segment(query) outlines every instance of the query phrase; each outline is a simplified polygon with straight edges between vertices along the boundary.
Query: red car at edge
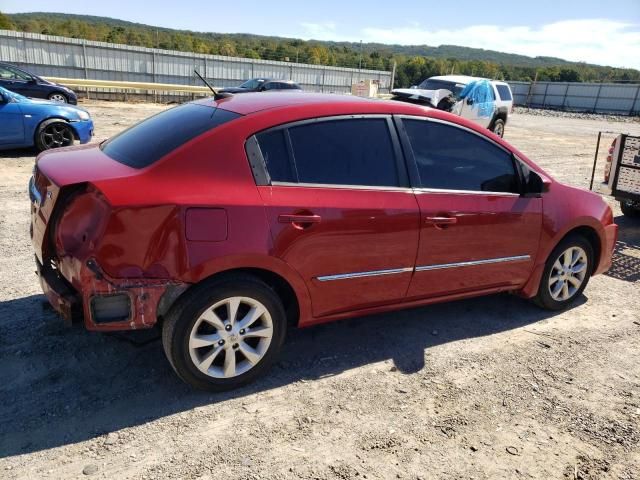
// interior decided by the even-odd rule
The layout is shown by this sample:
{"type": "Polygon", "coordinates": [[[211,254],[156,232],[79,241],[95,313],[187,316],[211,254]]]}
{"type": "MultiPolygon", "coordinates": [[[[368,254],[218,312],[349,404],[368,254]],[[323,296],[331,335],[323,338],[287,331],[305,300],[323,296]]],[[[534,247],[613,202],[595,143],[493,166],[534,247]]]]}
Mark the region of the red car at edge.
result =
{"type": "Polygon", "coordinates": [[[107,331],[161,327],[165,352],[176,373],[187,383],[202,389],[225,390],[247,383],[266,371],[282,348],[288,324],[303,327],[344,318],[511,290],[547,309],[563,309],[581,294],[591,276],[608,270],[617,234],[611,210],[598,195],[560,183],[502,139],[460,117],[410,104],[317,94],[249,94],[186,103],[151,117],[103,143],[45,152],[39,156],[29,188],[32,212],[31,233],[41,285],[50,303],[70,323],[81,320],[89,331],[107,331]]]}

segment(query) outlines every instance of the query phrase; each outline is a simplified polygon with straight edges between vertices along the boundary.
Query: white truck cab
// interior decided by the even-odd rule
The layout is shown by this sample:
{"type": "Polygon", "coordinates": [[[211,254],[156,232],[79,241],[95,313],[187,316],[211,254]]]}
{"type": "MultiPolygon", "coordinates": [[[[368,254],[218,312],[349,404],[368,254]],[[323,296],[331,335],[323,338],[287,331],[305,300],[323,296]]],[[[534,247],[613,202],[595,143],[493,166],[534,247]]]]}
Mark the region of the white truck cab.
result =
{"type": "Polygon", "coordinates": [[[406,89],[394,89],[391,93],[395,99],[417,103],[425,103],[437,108],[450,111],[455,114],[473,121],[492,131],[502,137],[508,117],[513,107],[513,96],[509,85],[505,81],[491,80],[477,77],[462,75],[445,75],[431,77],[425,80],[417,86],[406,89]],[[491,86],[489,99],[492,105],[488,111],[485,105],[482,109],[470,98],[461,99],[460,95],[468,84],[486,79],[491,86]],[[447,91],[452,92],[447,95],[447,91]]]}

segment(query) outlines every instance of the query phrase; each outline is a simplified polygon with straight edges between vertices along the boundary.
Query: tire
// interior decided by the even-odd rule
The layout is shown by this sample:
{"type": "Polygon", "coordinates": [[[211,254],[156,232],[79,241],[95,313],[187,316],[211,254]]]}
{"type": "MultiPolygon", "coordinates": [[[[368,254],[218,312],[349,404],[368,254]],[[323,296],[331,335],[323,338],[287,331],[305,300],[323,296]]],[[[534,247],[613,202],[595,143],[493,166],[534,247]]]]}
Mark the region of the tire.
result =
{"type": "Polygon", "coordinates": [[[165,354],[176,373],[183,381],[197,389],[216,392],[233,389],[252,382],[265,373],[279,354],[285,339],[287,323],[285,311],[280,298],[270,287],[255,277],[248,275],[235,275],[203,283],[194,287],[184,295],[170,311],[162,327],[162,338],[165,354]],[[240,322],[248,320],[254,307],[259,313],[262,308],[265,313],[255,316],[255,320],[244,325],[240,322]],[[235,322],[229,322],[229,312],[237,301],[235,322]],[[271,338],[267,337],[271,328],[271,338]]]}
{"type": "Polygon", "coordinates": [[[39,125],[35,135],[35,142],[36,148],[40,151],[49,150],[47,149],[71,146],[74,142],[74,134],[73,130],[69,124],[63,120],[57,119],[49,119],[51,120],[46,120],[39,125]]]}
{"type": "Polygon", "coordinates": [[[50,94],[49,94],[47,98],[51,101],[58,103],[69,103],[69,100],[65,94],[58,92],[54,92],[50,94]]]}
{"type": "Polygon", "coordinates": [[[594,260],[593,248],[589,241],[579,235],[571,235],[561,241],[551,253],[548,258],[534,302],[542,308],[555,311],[564,309],[576,300],[584,290],[587,285],[593,270],[594,260]],[[562,260],[571,259],[568,265],[562,260]],[[565,256],[566,252],[571,252],[570,257],[565,256]],[[566,271],[572,268],[572,272],[566,271]],[[557,279],[554,283],[553,278],[557,279]]]}
{"type": "Polygon", "coordinates": [[[502,138],[504,135],[505,124],[504,120],[500,119],[496,119],[494,123],[492,128],[492,132],[502,138]]]}
{"type": "Polygon", "coordinates": [[[640,210],[633,202],[621,200],[620,205],[621,210],[624,215],[630,218],[640,218],[640,210]]]}

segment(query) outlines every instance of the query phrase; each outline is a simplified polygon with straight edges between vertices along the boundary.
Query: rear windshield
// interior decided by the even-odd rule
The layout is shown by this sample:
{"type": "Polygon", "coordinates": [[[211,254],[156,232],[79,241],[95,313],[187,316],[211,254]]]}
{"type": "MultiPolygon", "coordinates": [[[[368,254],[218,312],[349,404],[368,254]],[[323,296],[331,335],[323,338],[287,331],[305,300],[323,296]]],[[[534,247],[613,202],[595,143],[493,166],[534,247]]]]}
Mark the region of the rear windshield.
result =
{"type": "Polygon", "coordinates": [[[142,168],[147,167],[190,140],[207,131],[237,118],[239,114],[208,106],[196,104],[185,104],[164,111],[137,124],[115,136],[102,144],[101,150],[112,159],[134,168],[142,168]]]}

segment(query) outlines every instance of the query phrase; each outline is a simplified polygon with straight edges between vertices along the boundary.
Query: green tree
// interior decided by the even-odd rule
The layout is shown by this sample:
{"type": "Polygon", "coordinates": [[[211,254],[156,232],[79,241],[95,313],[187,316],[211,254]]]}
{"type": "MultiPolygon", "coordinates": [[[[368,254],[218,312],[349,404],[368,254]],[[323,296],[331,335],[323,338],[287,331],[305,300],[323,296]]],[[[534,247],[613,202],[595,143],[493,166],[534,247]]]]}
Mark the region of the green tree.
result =
{"type": "Polygon", "coordinates": [[[16,28],[15,24],[4,14],[0,11],[0,29],[13,30],[16,28]]]}

